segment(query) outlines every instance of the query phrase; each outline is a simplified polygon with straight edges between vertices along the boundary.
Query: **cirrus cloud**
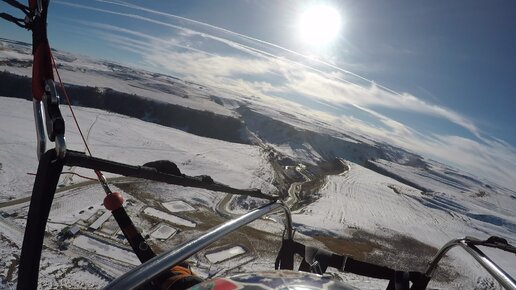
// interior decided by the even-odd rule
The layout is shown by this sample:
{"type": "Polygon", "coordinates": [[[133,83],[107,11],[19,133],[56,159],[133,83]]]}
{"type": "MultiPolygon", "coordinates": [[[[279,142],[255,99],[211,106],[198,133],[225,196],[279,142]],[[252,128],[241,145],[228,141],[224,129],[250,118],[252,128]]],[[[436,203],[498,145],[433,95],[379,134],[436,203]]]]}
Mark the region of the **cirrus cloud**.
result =
{"type": "Polygon", "coordinates": [[[380,141],[387,142],[430,157],[448,161],[461,168],[495,180],[508,187],[516,188],[516,184],[511,176],[516,170],[516,149],[503,141],[488,136],[469,118],[454,110],[425,101],[412,94],[396,92],[329,63],[306,58],[300,54],[282,47],[207,24],[159,11],[149,9],[121,1],[115,2],[102,0],[98,2],[120,6],[131,9],[131,13],[61,1],[56,3],[79,9],[86,9],[141,21],[168,29],[170,36],[164,37],[150,34],[146,31],[131,30],[110,24],[85,20],[72,20],[77,24],[118,49],[132,52],[140,55],[139,63],[149,69],[175,74],[189,80],[247,95],[252,95],[255,102],[289,112],[293,107],[304,116],[325,121],[336,130],[356,132],[380,141]],[[461,127],[471,133],[472,138],[420,130],[379,113],[382,108],[394,109],[401,114],[406,112],[439,119],[461,127]],[[347,115],[351,109],[361,114],[347,115]],[[149,17],[155,14],[159,19],[149,17]]]}

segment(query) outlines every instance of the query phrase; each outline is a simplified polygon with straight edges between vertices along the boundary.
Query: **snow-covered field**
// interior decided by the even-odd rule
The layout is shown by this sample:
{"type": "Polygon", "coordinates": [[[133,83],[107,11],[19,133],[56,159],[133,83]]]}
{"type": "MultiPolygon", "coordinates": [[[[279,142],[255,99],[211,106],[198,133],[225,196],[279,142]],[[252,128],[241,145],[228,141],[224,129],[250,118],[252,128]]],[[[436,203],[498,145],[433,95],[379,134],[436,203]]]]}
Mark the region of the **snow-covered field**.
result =
{"type": "Polygon", "coordinates": [[[170,212],[178,212],[189,211],[196,210],[192,206],[185,202],[180,200],[175,200],[177,201],[173,201],[162,203],[162,205],[170,212]]]}
{"type": "MultiPolygon", "coordinates": [[[[238,188],[259,188],[266,192],[275,190],[270,184],[272,174],[266,161],[262,158],[260,147],[226,142],[213,139],[199,137],[182,131],[103,111],[77,107],[76,112],[79,123],[83,127],[94,156],[137,165],[156,160],[170,160],[176,163],[183,173],[190,175],[209,175],[216,181],[238,188]]],[[[0,145],[2,149],[0,153],[1,166],[0,171],[0,202],[30,195],[34,178],[26,173],[35,173],[37,165],[34,122],[31,102],[18,99],[1,98],[0,115],[0,145]]],[[[69,149],[83,151],[84,147],[71,118],[71,114],[63,106],[62,111],[67,125],[66,138],[69,149]]],[[[73,171],[79,174],[94,177],[92,170],[65,168],[64,171],[73,171]]],[[[66,182],[76,182],[84,180],[73,176],[67,178],[66,182]]]]}
{"type": "Polygon", "coordinates": [[[103,242],[83,235],[78,235],[73,241],[73,245],[99,255],[124,262],[135,266],[141,263],[133,252],[110,245],[103,242]]]}
{"type": "Polygon", "coordinates": [[[487,233],[511,238],[515,241],[516,228],[514,223],[516,215],[515,210],[506,208],[503,204],[510,203],[510,199],[503,195],[490,197],[491,202],[502,205],[500,210],[492,211],[488,208],[479,208],[475,199],[467,195],[460,200],[458,194],[438,192],[425,195],[418,190],[356,164],[348,162],[350,168],[348,172],[342,175],[331,176],[320,192],[322,197],[294,215],[295,221],[314,227],[324,223],[326,229],[339,233],[343,233],[349,228],[357,228],[375,231],[386,229],[416,237],[422,241],[434,246],[440,246],[454,237],[467,236],[485,236],[487,233]],[[499,219],[504,226],[496,226],[488,220],[484,221],[474,218],[474,214],[480,212],[486,215],[491,214],[499,219]],[[327,209],[322,212],[321,208],[327,209]]]}
{"type": "Polygon", "coordinates": [[[195,223],[184,219],[174,215],[151,208],[147,207],[143,212],[148,215],[155,218],[175,224],[187,227],[195,227],[196,225],[195,223]]]}
{"type": "MultiPolygon", "coordinates": [[[[479,207],[475,198],[467,195],[461,198],[457,193],[449,193],[437,192],[431,195],[426,195],[415,189],[390,178],[353,163],[349,163],[350,170],[343,175],[331,176],[321,191],[321,198],[299,211],[293,214],[294,221],[305,227],[316,229],[324,225],[324,229],[339,235],[345,235],[358,230],[363,230],[385,236],[400,234],[415,238],[420,241],[438,248],[451,239],[460,237],[469,236],[485,239],[492,235],[496,235],[507,238],[511,244],[516,243],[516,212],[514,207],[510,210],[501,205],[501,210],[492,210],[488,207],[479,207]],[[477,218],[481,213],[485,218],[477,218]]],[[[516,258],[500,251],[492,254],[497,263],[504,266],[512,275],[516,275],[516,258]]],[[[511,203],[510,199],[503,195],[491,196],[490,201],[496,204],[511,203]]]]}
{"type": "Polygon", "coordinates": [[[242,247],[238,246],[234,247],[232,247],[228,249],[224,249],[219,251],[206,254],[207,259],[211,262],[213,263],[217,263],[234,257],[245,253],[246,251],[242,247]]]}
{"type": "Polygon", "coordinates": [[[173,236],[177,231],[177,229],[171,227],[165,224],[160,224],[156,230],[151,234],[151,237],[155,239],[165,240],[173,236]]]}
{"type": "MultiPolygon", "coordinates": [[[[515,215],[512,197],[501,193],[478,197],[473,197],[443,183],[438,191],[426,193],[348,161],[349,170],[341,175],[330,176],[321,191],[317,201],[294,213],[293,218],[300,232],[320,231],[348,238],[354,231],[361,230],[381,236],[406,235],[437,248],[450,239],[468,235],[485,238],[491,235],[500,235],[515,243],[515,215]]],[[[80,123],[89,123],[89,140],[97,156],[138,164],[157,159],[175,160],[182,171],[190,175],[209,174],[216,180],[241,188],[260,186],[264,190],[271,190],[272,170],[257,147],[230,143],[195,136],[173,129],[98,110],[76,108],[80,123]],[[133,144],[122,148],[121,144],[133,144]]],[[[0,127],[5,133],[0,135],[2,139],[2,200],[16,199],[28,195],[34,178],[24,173],[34,171],[36,157],[32,138],[28,137],[32,132],[31,102],[0,97],[0,118],[12,125],[0,127]],[[17,122],[12,123],[13,112],[17,112],[17,122]],[[8,194],[17,189],[25,194],[8,194]],[[15,156],[18,163],[8,159],[15,156]]],[[[158,200],[153,206],[163,206],[163,211],[138,203],[127,209],[135,215],[138,211],[162,221],[153,228],[141,220],[139,226],[149,227],[150,237],[155,240],[167,239],[176,232],[169,224],[192,228],[197,224],[172,214],[191,211],[191,206],[215,209],[224,196],[205,190],[166,186],[148,182],[139,186],[152,194],[146,200],[158,200]]],[[[97,184],[57,193],[51,212],[49,230],[56,233],[73,224],[98,227],[101,239],[118,232],[111,230],[102,206],[103,192],[97,184]]],[[[115,275],[127,270],[123,264],[138,264],[124,249],[101,240],[78,234],[71,243],[75,250],[68,250],[58,256],[74,255],[72,251],[85,251],[96,256],[94,264],[104,273],[117,261],[122,262],[113,269],[115,275]],[[114,261],[106,261],[106,256],[114,261]]],[[[29,204],[26,202],[1,209],[10,214],[20,210],[22,214],[17,219],[5,218],[0,219],[1,239],[10,250],[2,252],[3,265],[8,269],[19,253],[23,232],[23,213],[29,204]]],[[[91,285],[102,285],[106,283],[97,270],[88,272],[92,265],[75,266],[64,263],[63,267],[77,267],[72,273],[86,272],[91,274],[67,276],[67,279],[84,279],[91,285]]],[[[516,268],[513,257],[494,252],[495,260],[512,274],[516,268]]],[[[347,275],[347,282],[379,288],[383,283],[347,275]]],[[[472,267],[480,275],[481,271],[470,261],[465,263],[459,254],[453,254],[454,259],[463,265],[456,270],[464,274],[472,267]]],[[[53,268],[42,268],[41,285],[59,283],[50,272],[53,268]]],[[[73,149],[81,146],[74,129],[70,127],[68,142],[73,149]]],[[[209,256],[217,261],[228,259],[234,256],[232,252],[218,251],[209,256]]],[[[92,176],[92,172],[69,168],[82,174],[92,176]]],[[[257,228],[268,229],[265,221],[257,224],[257,228]]],[[[421,176],[421,185],[429,179],[421,176]]],[[[440,182],[433,180],[433,187],[438,186],[440,182]]],[[[83,181],[73,177],[72,183],[83,181]]],[[[265,262],[258,259],[256,266],[265,262]]],[[[52,259],[47,252],[46,259],[52,259]]]]}

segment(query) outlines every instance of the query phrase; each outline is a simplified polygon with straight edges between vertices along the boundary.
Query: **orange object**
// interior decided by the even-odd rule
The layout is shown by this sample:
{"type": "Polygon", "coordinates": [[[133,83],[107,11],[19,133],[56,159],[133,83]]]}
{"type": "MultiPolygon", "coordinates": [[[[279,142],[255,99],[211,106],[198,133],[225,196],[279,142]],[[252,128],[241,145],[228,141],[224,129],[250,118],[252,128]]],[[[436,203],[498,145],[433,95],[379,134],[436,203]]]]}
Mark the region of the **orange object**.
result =
{"type": "Polygon", "coordinates": [[[188,267],[177,265],[170,269],[170,276],[160,284],[162,290],[170,290],[175,289],[179,290],[188,288],[202,281],[201,279],[194,275],[192,271],[188,267]]]}
{"type": "Polygon", "coordinates": [[[110,210],[111,211],[115,210],[121,207],[124,201],[124,199],[120,193],[118,192],[112,192],[112,193],[106,196],[103,203],[106,209],[110,210]]]}

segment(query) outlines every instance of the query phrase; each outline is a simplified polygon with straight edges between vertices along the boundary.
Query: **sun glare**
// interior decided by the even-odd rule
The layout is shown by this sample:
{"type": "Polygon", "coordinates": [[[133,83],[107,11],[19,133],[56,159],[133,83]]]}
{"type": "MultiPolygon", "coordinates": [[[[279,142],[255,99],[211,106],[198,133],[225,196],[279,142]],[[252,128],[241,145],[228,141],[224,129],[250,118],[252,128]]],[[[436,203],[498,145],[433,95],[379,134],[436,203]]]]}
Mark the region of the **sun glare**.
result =
{"type": "Polygon", "coordinates": [[[313,45],[324,45],[334,40],[339,34],[341,27],[341,17],[338,11],[333,7],[326,5],[317,5],[319,6],[308,7],[300,16],[298,25],[299,35],[300,39],[304,42],[313,45]]]}

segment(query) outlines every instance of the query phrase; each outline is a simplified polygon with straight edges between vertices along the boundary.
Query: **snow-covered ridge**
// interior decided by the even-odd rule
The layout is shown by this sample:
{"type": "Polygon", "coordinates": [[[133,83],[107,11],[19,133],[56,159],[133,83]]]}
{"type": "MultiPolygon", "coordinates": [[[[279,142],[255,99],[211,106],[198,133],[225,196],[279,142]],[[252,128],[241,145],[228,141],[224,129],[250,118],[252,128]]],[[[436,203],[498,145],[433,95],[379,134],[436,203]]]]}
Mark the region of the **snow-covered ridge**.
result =
{"type": "MultiPolygon", "coordinates": [[[[235,93],[215,89],[181,80],[175,77],[128,67],[104,60],[97,60],[60,51],[53,51],[58,63],[65,82],[73,93],[75,104],[108,110],[184,130],[190,133],[233,142],[246,143],[255,143],[254,136],[271,145],[278,151],[301,162],[316,164],[321,161],[341,158],[365,165],[374,170],[425,191],[437,191],[426,184],[434,180],[456,184],[454,188],[472,194],[481,192],[516,196],[516,192],[497,186],[495,183],[483,180],[472,175],[426,159],[418,155],[396,147],[374,141],[365,136],[336,130],[328,124],[304,115],[281,111],[267,104],[254,102],[252,98],[235,93]],[[425,181],[421,179],[422,174],[426,177],[425,181]],[[400,167],[408,170],[398,171],[400,167]],[[393,166],[382,166],[387,163],[393,166]]],[[[17,75],[26,76],[31,74],[31,52],[30,45],[19,42],[2,39],[0,43],[0,69],[17,75]]],[[[17,85],[16,92],[23,91],[18,97],[26,98],[30,95],[29,86],[17,85]]],[[[13,89],[6,91],[9,86],[4,86],[1,90],[13,94],[13,89]]]]}
{"type": "MultiPolygon", "coordinates": [[[[123,66],[109,61],[93,59],[82,56],[78,56],[65,52],[53,50],[53,54],[56,59],[61,76],[66,84],[103,89],[108,88],[120,92],[178,105],[199,110],[205,110],[224,115],[231,115],[231,111],[211,100],[212,95],[210,91],[200,85],[188,82],[169,76],[123,66]]],[[[20,75],[30,76],[32,72],[32,66],[31,45],[24,43],[0,38],[0,71],[8,71],[20,75]]]]}

